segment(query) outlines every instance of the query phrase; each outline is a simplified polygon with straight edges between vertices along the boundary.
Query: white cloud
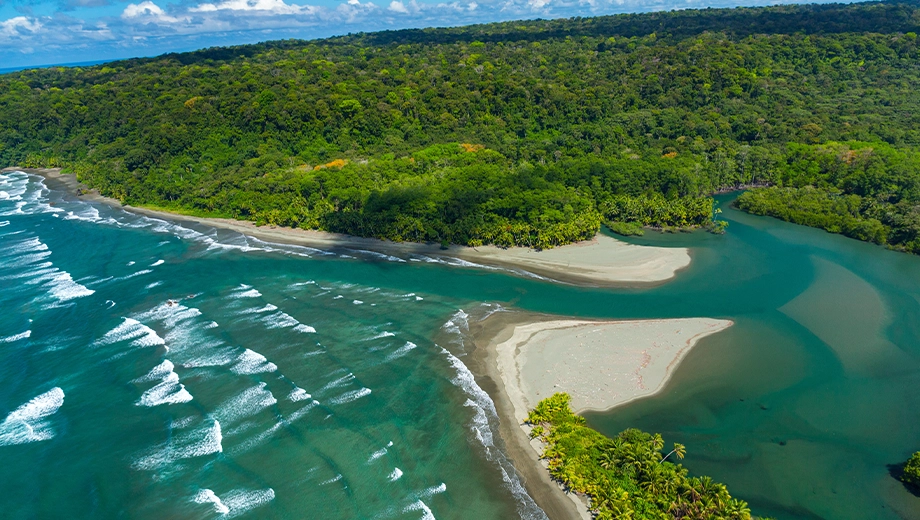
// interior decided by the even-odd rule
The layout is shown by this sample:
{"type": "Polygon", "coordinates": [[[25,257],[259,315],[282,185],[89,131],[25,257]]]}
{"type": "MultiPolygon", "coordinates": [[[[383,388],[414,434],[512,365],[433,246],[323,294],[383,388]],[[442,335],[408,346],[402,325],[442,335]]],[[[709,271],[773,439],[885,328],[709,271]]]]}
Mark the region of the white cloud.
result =
{"type": "Polygon", "coordinates": [[[11,38],[22,35],[26,31],[30,33],[37,33],[42,27],[42,23],[35,19],[30,19],[24,16],[19,16],[0,22],[0,38],[11,38]]]}
{"type": "Polygon", "coordinates": [[[341,20],[347,23],[358,23],[370,20],[364,17],[377,9],[377,5],[370,1],[363,3],[358,0],[348,0],[347,3],[339,4],[334,13],[343,19],[341,20]]]}
{"type": "Polygon", "coordinates": [[[146,0],[138,4],[129,4],[124,10],[121,17],[126,20],[136,20],[148,22],[167,23],[176,23],[182,21],[179,18],[168,15],[164,10],[150,0],[146,0]]]}
{"type": "Polygon", "coordinates": [[[408,9],[402,1],[397,0],[393,0],[390,4],[388,8],[391,11],[399,13],[408,14],[408,9]]]}
{"type": "Polygon", "coordinates": [[[188,10],[192,12],[212,12],[225,10],[236,11],[260,11],[266,14],[295,14],[312,11],[314,7],[285,3],[284,0],[226,0],[219,3],[204,3],[188,10]]]}

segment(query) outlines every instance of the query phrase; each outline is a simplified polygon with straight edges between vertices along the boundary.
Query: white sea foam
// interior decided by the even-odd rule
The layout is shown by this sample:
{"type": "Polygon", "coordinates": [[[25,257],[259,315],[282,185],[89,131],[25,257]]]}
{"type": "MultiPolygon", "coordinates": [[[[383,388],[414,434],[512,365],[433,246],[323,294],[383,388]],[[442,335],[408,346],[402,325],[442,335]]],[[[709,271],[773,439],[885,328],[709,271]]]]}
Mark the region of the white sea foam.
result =
{"type": "Polygon", "coordinates": [[[126,341],[131,341],[131,345],[137,347],[147,347],[165,345],[165,340],[162,338],[152,329],[132,318],[123,318],[123,322],[105,334],[103,337],[96,341],[96,345],[106,345],[126,341]]]}
{"type": "Polygon", "coordinates": [[[321,394],[328,390],[340,387],[356,379],[353,373],[349,373],[344,376],[328,383],[321,388],[315,393],[321,394]]]}
{"type": "Polygon", "coordinates": [[[190,416],[180,419],[176,419],[170,422],[170,429],[181,429],[186,427],[190,425],[195,421],[196,417],[194,416],[190,416]]]}
{"type": "MultiPolygon", "coordinates": [[[[504,453],[494,444],[493,429],[498,427],[499,419],[494,403],[485,391],[477,384],[473,375],[462,361],[442,347],[442,351],[457,374],[450,382],[461,389],[469,396],[464,405],[473,409],[473,418],[470,425],[472,435],[484,449],[486,458],[497,465],[502,475],[503,480],[516,499],[518,512],[521,518],[529,520],[549,520],[544,511],[538,507],[524,487],[515,469],[504,453]]],[[[459,333],[461,329],[468,329],[468,315],[460,310],[444,325],[445,329],[459,333]]]]}
{"type": "Polygon", "coordinates": [[[263,296],[258,290],[254,289],[249,286],[244,284],[235,292],[230,294],[229,297],[234,298],[255,298],[263,296]]]}
{"type": "Polygon", "coordinates": [[[21,254],[27,252],[45,251],[48,250],[48,246],[35,237],[7,244],[5,247],[4,256],[11,256],[21,254]]]}
{"type": "Polygon", "coordinates": [[[154,288],[163,284],[163,281],[156,281],[145,286],[145,289],[149,290],[150,289],[154,288]]]}
{"type": "Polygon", "coordinates": [[[80,213],[76,213],[73,211],[69,211],[62,217],[66,220],[77,220],[95,222],[102,220],[98,211],[95,207],[87,205],[80,207],[80,213]]]}
{"type": "Polygon", "coordinates": [[[8,272],[13,269],[31,267],[27,272],[4,275],[5,279],[16,279],[25,278],[25,284],[32,285],[40,284],[48,291],[48,295],[60,303],[93,294],[95,292],[89,289],[73,280],[70,274],[57,268],[50,262],[45,261],[51,254],[50,248],[35,237],[6,244],[2,253],[4,271],[8,272]]]}
{"type": "Polygon", "coordinates": [[[230,509],[225,505],[222,502],[212,490],[208,489],[201,489],[192,500],[195,502],[201,504],[211,503],[214,507],[215,512],[222,515],[229,513],[230,509]]]}
{"type": "Polygon", "coordinates": [[[311,399],[312,396],[303,389],[298,387],[291,391],[288,397],[292,402],[296,402],[308,399],[311,399]]]}
{"type": "Polygon", "coordinates": [[[163,404],[175,404],[188,402],[192,400],[192,396],[179,381],[179,376],[173,371],[174,365],[169,360],[165,360],[155,367],[146,375],[132,381],[137,383],[141,382],[160,381],[158,384],[143,393],[136,405],[151,407],[163,404]]]}
{"type": "Polygon", "coordinates": [[[113,281],[123,281],[131,279],[140,276],[154,272],[150,269],[143,269],[125,276],[118,277],[113,279],[113,281]]]}
{"type": "MultiPolygon", "coordinates": [[[[388,453],[387,447],[378,450],[372,453],[368,459],[367,464],[369,464],[382,457],[388,453]]],[[[388,446],[393,444],[391,442],[388,446]]]]}
{"type": "Polygon", "coordinates": [[[353,300],[353,302],[352,303],[356,305],[360,305],[364,303],[363,301],[359,300],[353,300]]]}
{"type": "Polygon", "coordinates": [[[193,399],[192,395],[185,389],[184,385],[180,384],[178,375],[174,372],[165,377],[163,381],[152,388],[144,392],[137,405],[151,407],[166,404],[175,404],[188,402],[193,399]]]}
{"type": "Polygon", "coordinates": [[[28,339],[31,335],[31,330],[26,330],[24,332],[6,337],[0,338],[0,343],[10,343],[24,339],[28,339]]]}
{"type": "Polygon", "coordinates": [[[406,513],[413,511],[422,511],[423,514],[420,520],[436,520],[431,509],[421,500],[417,500],[406,507],[403,512],[406,513]]]}
{"type": "Polygon", "coordinates": [[[130,381],[133,383],[141,383],[157,381],[165,378],[174,371],[174,365],[170,360],[166,359],[152,369],[145,375],[130,381]]]}
{"type": "Polygon", "coordinates": [[[223,452],[221,424],[215,419],[212,424],[183,433],[174,437],[165,443],[155,446],[136,459],[132,465],[135,469],[144,470],[154,470],[163,468],[182,459],[198,457],[223,452]]]}
{"type": "Polygon", "coordinates": [[[73,281],[69,273],[62,271],[46,284],[50,290],[50,295],[61,302],[65,302],[74,299],[92,295],[95,291],[73,281]]]}
{"type": "MultiPolygon", "coordinates": [[[[225,518],[232,518],[246,513],[258,507],[265,505],[275,498],[275,493],[273,489],[269,488],[264,490],[251,490],[235,489],[225,494],[218,499],[222,506],[227,509],[220,514],[225,518]]],[[[218,505],[215,502],[215,511],[218,505]]]]}
{"type": "Polygon", "coordinates": [[[319,484],[321,486],[326,485],[340,481],[343,477],[343,475],[341,474],[337,474],[336,476],[330,479],[324,481],[319,484]]]}
{"type": "Polygon", "coordinates": [[[44,262],[33,266],[27,271],[0,276],[0,280],[11,280],[27,278],[23,283],[30,285],[40,284],[54,277],[55,273],[59,270],[53,267],[52,262],[44,262]]]}
{"type": "Polygon", "coordinates": [[[165,261],[161,259],[151,264],[151,267],[155,267],[161,265],[166,262],[165,261]]]}
{"type": "Polygon", "coordinates": [[[266,304],[265,306],[258,308],[251,308],[245,309],[239,312],[239,314],[258,314],[277,310],[276,306],[272,304],[266,304]]]}
{"type": "Polygon", "coordinates": [[[147,311],[133,315],[136,319],[146,321],[160,321],[168,328],[174,328],[180,323],[202,315],[200,310],[192,307],[188,307],[170,300],[162,303],[147,311]]]}
{"type": "Polygon", "coordinates": [[[360,253],[377,258],[380,258],[388,261],[405,263],[406,260],[393,256],[373,251],[368,250],[354,249],[350,249],[350,251],[360,253]]]}
{"type": "Polygon", "coordinates": [[[418,347],[415,343],[407,341],[406,344],[396,350],[386,357],[386,362],[392,361],[401,357],[405,355],[410,351],[418,347]]]}
{"type": "Polygon", "coordinates": [[[274,363],[268,362],[264,356],[247,348],[243,353],[238,356],[236,364],[230,369],[237,374],[256,374],[276,371],[277,367],[274,363]]]}
{"type": "Polygon", "coordinates": [[[410,496],[414,499],[429,498],[437,494],[440,494],[446,492],[446,483],[441,483],[441,484],[434,486],[429,487],[423,490],[414,493],[410,496]]]}
{"type": "Polygon", "coordinates": [[[238,420],[255,414],[267,407],[276,404],[277,401],[271,392],[266,389],[266,383],[263,382],[258,385],[247,389],[234,397],[229,399],[216,410],[214,414],[219,419],[227,424],[231,424],[238,420]]]}
{"type": "Polygon", "coordinates": [[[35,397],[9,414],[0,425],[0,446],[36,442],[50,439],[54,437],[54,432],[45,418],[57,412],[64,402],[64,393],[61,388],[57,387],[35,397]]]}
{"type": "Polygon", "coordinates": [[[397,466],[387,477],[390,482],[394,482],[399,479],[403,476],[403,472],[397,466]]]}
{"type": "Polygon", "coordinates": [[[328,401],[333,404],[342,404],[349,403],[368,395],[373,391],[367,388],[362,388],[360,389],[346,392],[339,396],[328,401]]]}
{"type": "Polygon", "coordinates": [[[469,315],[461,309],[457,310],[451,317],[442,327],[448,332],[457,334],[458,333],[462,333],[469,330],[469,326],[468,321],[469,315]]]}
{"type": "Polygon", "coordinates": [[[27,254],[22,254],[18,256],[14,256],[12,261],[4,262],[4,268],[11,269],[25,267],[39,262],[45,259],[51,255],[51,251],[42,251],[40,252],[31,252],[27,254]]]}
{"type": "Polygon", "coordinates": [[[299,324],[293,328],[294,331],[302,333],[316,333],[316,329],[314,327],[307,325],[303,324],[299,324]]]}
{"type": "Polygon", "coordinates": [[[373,340],[388,337],[392,337],[396,335],[392,332],[384,331],[368,339],[373,340]]]}
{"type": "Polygon", "coordinates": [[[299,321],[282,311],[278,311],[264,317],[261,321],[270,329],[295,327],[300,324],[299,321]]]}

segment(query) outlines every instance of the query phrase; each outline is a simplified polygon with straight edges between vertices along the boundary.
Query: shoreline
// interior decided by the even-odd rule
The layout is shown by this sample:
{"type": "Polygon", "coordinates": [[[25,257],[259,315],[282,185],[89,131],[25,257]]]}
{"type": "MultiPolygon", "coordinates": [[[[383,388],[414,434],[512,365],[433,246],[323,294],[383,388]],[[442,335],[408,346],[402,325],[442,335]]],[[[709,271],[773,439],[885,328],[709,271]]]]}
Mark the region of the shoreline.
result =
{"type": "Polygon", "coordinates": [[[119,201],[103,196],[81,184],[74,174],[63,174],[60,169],[9,168],[0,170],[5,172],[18,171],[42,176],[50,183],[49,188],[62,190],[73,196],[143,215],[178,222],[189,222],[233,231],[269,242],[305,246],[328,250],[345,249],[362,249],[397,256],[418,255],[453,258],[491,268],[502,268],[519,275],[523,271],[551,281],[590,287],[648,287],[667,282],[691,264],[691,257],[688,248],[669,248],[628,244],[598,232],[594,239],[540,251],[522,247],[503,249],[494,246],[470,247],[454,245],[442,250],[439,244],[401,243],[312,230],[259,226],[250,221],[210,217],[198,217],[163,211],[123,205],[119,201]]]}
{"type": "Polygon", "coordinates": [[[529,437],[530,427],[522,423],[536,402],[556,391],[570,393],[574,412],[580,414],[589,411],[606,411],[661,392],[683,359],[701,339],[734,325],[732,321],[700,318],[644,320],[606,320],[572,319],[542,314],[511,311],[494,314],[482,322],[469,324],[475,350],[467,358],[471,369],[494,401],[501,420],[500,431],[509,457],[520,474],[529,493],[551,519],[587,520],[591,518],[586,497],[567,492],[550,475],[545,462],[540,458],[542,443],[529,437]],[[581,349],[572,346],[572,334],[599,332],[594,339],[612,344],[604,357],[610,364],[583,354],[598,350],[596,342],[581,349]],[[634,379],[619,379],[623,374],[598,375],[618,364],[629,371],[642,376],[643,388],[636,388],[634,379]],[[542,340],[545,353],[557,362],[549,371],[540,356],[527,357],[542,340]],[[650,357],[642,356],[638,367],[635,354],[646,354],[649,349],[659,350],[650,357]],[[573,363],[564,371],[557,367],[579,358],[583,365],[573,363]],[[548,374],[548,381],[533,383],[539,374],[548,374]],[[573,380],[556,382],[554,377],[565,379],[567,373],[575,376],[573,380]],[[537,389],[528,385],[528,381],[546,395],[533,396],[537,389]],[[591,388],[604,390],[593,396],[589,395],[591,388]],[[620,387],[610,386],[616,380],[620,387]]]}

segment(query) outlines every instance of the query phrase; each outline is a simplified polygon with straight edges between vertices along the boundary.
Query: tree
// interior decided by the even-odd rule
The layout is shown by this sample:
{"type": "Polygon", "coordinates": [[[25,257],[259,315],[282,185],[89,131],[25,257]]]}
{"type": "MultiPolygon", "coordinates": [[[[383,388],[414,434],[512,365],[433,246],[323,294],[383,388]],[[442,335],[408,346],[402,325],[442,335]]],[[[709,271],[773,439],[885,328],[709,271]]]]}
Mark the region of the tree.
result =
{"type": "Polygon", "coordinates": [[[686,453],[686,449],[684,445],[678,443],[674,443],[674,448],[659,461],[659,463],[662,463],[673,454],[678,459],[683,459],[686,453]]]}

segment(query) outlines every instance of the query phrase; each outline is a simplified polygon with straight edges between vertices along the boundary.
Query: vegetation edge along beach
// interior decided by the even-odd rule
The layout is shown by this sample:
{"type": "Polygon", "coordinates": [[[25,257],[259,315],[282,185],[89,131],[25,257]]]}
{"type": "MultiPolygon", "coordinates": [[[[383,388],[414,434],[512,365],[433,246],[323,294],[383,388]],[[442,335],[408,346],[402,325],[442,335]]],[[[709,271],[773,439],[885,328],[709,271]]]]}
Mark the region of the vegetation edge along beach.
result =
{"type": "Polygon", "coordinates": [[[147,216],[169,220],[189,222],[234,231],[270,242],[300,245],[330,250],[349,249],[366,250],[402,257],[414,255],[454,258],[470,262],[469,266],[501,267],[516,272],[525,271],[554,281],[583,286],[649,286],[665,282],[690,265],[691,259],[688,248],[641,246],[628,244],[600,234],[591,240],[539,252],[525,247],[502,248],[491,246],[470,247],[404,242],[399,243],[386,240],[351,236],[344,234],[268,225],[256,226],[253,222],[233,219],[187,215],[178,212],[122,205],[119,201],[102,195],[79,182],[73,174],[65,174],[58,168],[11,168],[3,171],[17,170],[39,175],[72,195],[147,216]]]}
{"type": "Polygon", "coordinates": [[[678,461],[686,454],[686,447],[675,442],[669,451],[662,436],[628,428],[612,439],[586,426],[584,418],[573,413],[569,405],[570,397],[565,393],[557,393],[539,402],[528,415],[527,423],[532,426],[531,436],[543,443],[542,458],[547,460],[549,473],[569,490],[589,497],[593,518],[608,520],[619,518],[719,518],[737,520],[752,519],[747,503],[730,495],[726,487],[708,477],[690,477],[687,470],[678,461]]]}
{"type": "Polygon", "coordinates": [[[578,411],[611,409],[638,398],[650,396],[660,392],[685,356],[701,339],[730,327],[733,321],[703,318],[628,320],[590,320],[506,310],[493,313],[484,320],[470,323],[469,328],[475,349],[465,360],[481,385],[492,397],[501,420],[500,431],[506,449],[530,494],[551,518],[587,519],[592,517],[582,495],[568,491],[551,478],[541,457],[542,447],[530,438],[531,427],[526,422],[529,411],[542,399],[557,391],[573,393],[578,411]]]}
{"type": "Polygon", "coordinates": [[[90,186],[129,205],[400,241],[545,249],[594,237],[603,222],[624,233],[642,226],[721,228],[710,194],[744,186],[754,187],[738,207],[911,252],[920,252],[920,121],[917,30],[917,2],[866,3],[700,10],[486,24],[466,27],[366,33],[313,41],[288,40],[113,62],[91,67],[33,69],[0,75],[0,163],[39,167],[67,166],[90,186]]]}

